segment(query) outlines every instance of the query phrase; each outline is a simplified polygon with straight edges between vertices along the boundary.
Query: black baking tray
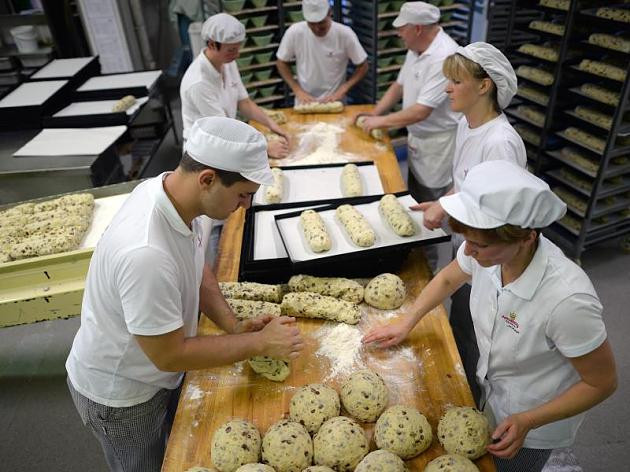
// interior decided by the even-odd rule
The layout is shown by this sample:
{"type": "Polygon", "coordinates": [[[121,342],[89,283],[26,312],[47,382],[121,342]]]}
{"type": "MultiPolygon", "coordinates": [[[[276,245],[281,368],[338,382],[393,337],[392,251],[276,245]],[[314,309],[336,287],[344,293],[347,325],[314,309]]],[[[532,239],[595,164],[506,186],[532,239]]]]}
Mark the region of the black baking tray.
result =
{"type": "MultiPolygon", "coordinates": [[[[84,100],[115,99],[119,99],[131,94],[137,98],[152,95],[159,86],[165,75],[162,73],[149,88],[142,86],[133,86],[122,88],[100,89],[96,90],[80,91],[77,89],[74,93],[74,101],[84,100]]],[[[103,74],[102,77],[111,76],[115,76],[126,74],[116,73],[114,74],[103,74]]],[[[128,72],[127,74],[135,74],[139,72],[151,72],[149,71],[139,71],[137,72],[128,72]]]]}

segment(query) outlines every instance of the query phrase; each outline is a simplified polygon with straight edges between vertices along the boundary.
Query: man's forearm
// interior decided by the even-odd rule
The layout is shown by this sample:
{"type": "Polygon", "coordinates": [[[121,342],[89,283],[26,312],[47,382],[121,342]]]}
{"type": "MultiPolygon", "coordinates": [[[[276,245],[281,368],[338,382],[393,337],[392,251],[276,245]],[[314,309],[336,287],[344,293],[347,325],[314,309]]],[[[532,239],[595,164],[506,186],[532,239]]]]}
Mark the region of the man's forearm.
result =
{"type": "Polygon", "coordinates": [[[233,312],[225,300],[219,288],[215,275],[206,263],[204,268],[201,287],[200,288],[200,310],[220,328],[229,333],[233,332],[236,324],[237,320],[233,312]]]}
{"type": "Polygon", "coordinates": [[[384,125],[383,127],[392,128],[404,127],[424,120],[431,114],[432,109],[420,104],[416,104],[396,112],[383,117],[384,125]]]}
{"type": "Polygon", "coordinates": [[[243,100],[239,101],[239,111],[244,115],[246,119],[250,120],[254,120],[262,124],[268,128],[272,130],[275,126],[273,120],[251,99],[248,98],[243,100]]]}
{"type": "Polygon", "coordinates": [[[357,66],[356,67],[353,73],[347,81],[343,84],[340,87],[345,95],[365,76],[368,70],[368,64],[367,60],[357,66]]]}
{"type": "Polygon", "coordinates": [[[388,89],[384,95],[374,108],[373,113],[376,115],[381,115],[389,111],[395,104],[399,102],[402,96],[402,88],[397,82],[393,82],[388,89]]]}
{"type": "Polygon", "coordinates": [[[294,94],[301,89],[300,85],[294,78],[289,65],[285,62],[277,59],[276,64],[279,73],[283,79],[289,86],[292,90],[294,94]]]}

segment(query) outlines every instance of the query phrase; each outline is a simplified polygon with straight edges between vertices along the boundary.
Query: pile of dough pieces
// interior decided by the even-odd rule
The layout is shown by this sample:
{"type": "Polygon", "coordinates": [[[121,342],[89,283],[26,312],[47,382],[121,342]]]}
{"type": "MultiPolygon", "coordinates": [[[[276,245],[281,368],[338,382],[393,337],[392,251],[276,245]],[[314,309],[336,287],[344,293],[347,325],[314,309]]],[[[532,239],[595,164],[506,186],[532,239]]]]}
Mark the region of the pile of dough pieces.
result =
{"type": "Polygon", "coordinates": [[[78,248],[91,222],[94,205],[94,198],[90,193],[68,195],[59,198],[38,203],[24,203],[0,212],[0,263],[32,257],[55,254],[74,250],[78,248]]]}
{"type": "Polygon", "coordinates": [[[314,102],[302,104],[295,105],[293,110],[297,113],[304,114],[329,113],[341,113],[344,109],[344,104],[340,101],[335,101],[331,102],[314,102]]]}
{"type": "MultiPolygon", "coordinates": [[[[335,214],[351,241],[359,247],[370,247],[374,245],[376,238],[375,232],[365,217],[352,205],[344,204],[337,208],[335,214]]],[[[333,245],[325,223],[317,211],[311,210],[304,210],[300,216],[300,223],[305,241],[312,252],[319,253],[329,251],[333,245]]],[[[392,230],[399,236],[404,237],[413,236],[416,232],[416,228],[406,209],[393,194],[387,194],[380,199],[379,206],[379,211],[392,230]]]]}
{"type": "MultiPolygon", "coordinates": [[[[304,318],[315,318],[352,324],[357,324],[361,318],[361,311],[359,304],[363,301],[376,308],[387,310],[398,309],[402,304],[406,296],[406,289],[403,281],[396,274],[384,273],[375,277],[364,287],[354,280],[338,277],[316,277],[308,275],[294,275],[286,285],[278,285],[249,282],[221,282],[219,285],[221,292],[239,320],[251,319],[266,315],[277,317],[281,315],[304,318]]],[[[290,373],[289,362],[282,359],[275,359],[265,356],[257,356],[247,361],[255,372],[273,381],[284,381],[290,373]]]]}
{"type": "MultiPolygon", "coordinates": [[[[288,418],[282,419],[271,425],[263,437],[252,423],[239,419],[228,421],[216,430],[211,441],[211,455],[214,466],[221,472],[368,472],[372,471],[407,472],[404,461],[414,458],[429,448],[433,440],[433,431],[426,417],[414,407],[405,405],[388,406],[389,398],[388,387],[378,373],[368,369],[355,371],[342,385],[339,393],[330,386],[316,383],[299,387],[290,401],[288,418]],[[374,440],[377,450],[371,452],[367,435],[360,423],[375,423],[374,440]],[[349,416],[341,416],[341,406],[349,416]]],[[[490,436],[488,421],[483,414],[471,407],[454,407],[447,410],[440,420],[437,429],[438,439],[448,454],[439,457],[428,464],[424,471],[474,472],[479,469],[470,461],[483,455],[490,436]]],[[[205,470],[198,467],[187,472],[205,470]]]]}

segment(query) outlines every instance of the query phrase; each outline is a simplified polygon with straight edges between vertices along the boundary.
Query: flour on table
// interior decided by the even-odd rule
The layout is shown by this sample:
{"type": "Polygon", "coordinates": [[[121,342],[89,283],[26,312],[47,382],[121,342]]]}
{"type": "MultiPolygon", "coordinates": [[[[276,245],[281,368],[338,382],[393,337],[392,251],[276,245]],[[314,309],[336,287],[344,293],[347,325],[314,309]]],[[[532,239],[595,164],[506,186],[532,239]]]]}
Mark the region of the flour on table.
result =
{"type": "Polygon", "coordinates": [[[299,135],[299,141],[298,148],[290,162],[286,164],[305,165],[336,163],[340,163],[347,162],[351,160],[358,160],[356,156],[342,152],[339,148],[339,135],[344,132],[344,128],[336,125],[324,122],[318,122],[313,125],[306,126],[304,131],[299,135]]]}
{"type": "Polygon", "coordinates": [[[328,359],[330,364],[330,370],[324,381],[339,376],[346,376],[354,371],[365,367],[362,357],[363,346],[361,340],[363,335],[360,329],[355,326],[342,323],[325,323],[315,334],[316,339],[319,341],[320,345],[315,354],[318,357],[324,357],[328,359]]]}

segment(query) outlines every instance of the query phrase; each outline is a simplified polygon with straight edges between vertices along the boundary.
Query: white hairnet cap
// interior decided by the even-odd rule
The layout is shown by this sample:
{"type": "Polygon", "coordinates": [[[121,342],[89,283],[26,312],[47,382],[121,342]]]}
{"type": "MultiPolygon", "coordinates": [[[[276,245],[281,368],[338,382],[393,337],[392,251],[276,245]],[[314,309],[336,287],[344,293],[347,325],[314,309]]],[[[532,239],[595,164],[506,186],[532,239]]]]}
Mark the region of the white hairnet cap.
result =
{"type": "Polygon", "coordinates": [[[440,204],[448,214],[465,225],[479,229],[490,229],[509,224],[523,228],[544,228],[566,214],[566,204],[552,192],[546,183],[518,165],[504,160],[485,161],[473,167],[468,173],[459,193],[439,198],[440,204]]]}
{"type": "Polygon", "coordinates": [[[201,34],[202,39],[205,43],[210,40],[227,44],[244,42],[246,33],[244,25],[237,18],[225,13],[219,13],[208,18],[203,24],[201,34]]]}
{"type": "Polygon", "coordinates": [[[392,23],[395,28],[401,27],[407,24],[420,25],[426,25],[438,23],[441,14],[439,8],[434,5],[419,1],[415,2],[407,2],[403,4],[398,15],[392,23]]]}
{"type": "Polygon", "coordinates": [[[302,12],[305,19],[308,22],[316,23],[322,21],[327,16],[330,9],[330,6],[327,0],[303,0],[302,5],[302,12]]]}
{"type": "Polygon", "coordinates": [[[502,52],[492,45],[485,42],[477,42],[469,44],[465,47],[459,47],[456,52],[481,66],[494,82],[497,88],[497,94],[499,106],[503,109],[507,107],[510,103],[517,91],[517,77],[511,64],[502,52]]]}
{"type": "Polygon", "coordinates": [[[273,185],[274,181],[272,173],[268,163],[267,148],[267,143],[263,135],[250,125],[234,119],[216,116],[200,118],[194,122],[183,150],[193,159],[212,168],[239,173],[247,179],[258,184],[273,185]]]}

